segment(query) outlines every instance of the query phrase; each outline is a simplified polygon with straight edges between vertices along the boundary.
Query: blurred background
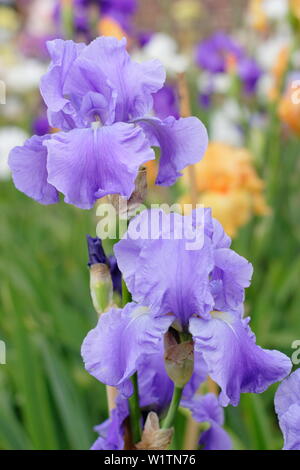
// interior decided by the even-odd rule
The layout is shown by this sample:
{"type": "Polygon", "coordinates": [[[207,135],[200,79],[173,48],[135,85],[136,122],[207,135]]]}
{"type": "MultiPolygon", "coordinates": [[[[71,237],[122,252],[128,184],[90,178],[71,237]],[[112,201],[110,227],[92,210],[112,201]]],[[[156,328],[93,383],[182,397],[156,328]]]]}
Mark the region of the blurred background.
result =
{"type": "MultiPolygon", "coordinates": [[[[188,90],[192,113],[204,121],[209,131],[210,143],[206,157],[169,190],[154,187],[155,163],[148,167],[149,202],[202,203],[211,208],[233,240],[234,249],[254,264],[254,275],[251,287],[247,290],[246,311],[252,318],[252,327],[261,346],[278,349],[292,357],[294,341],[300,340],[300,248],[300,140],[300,97],[297,82],[300,78],[300,1],[296,0],[64,0],[21,0],[17,1],[0,1],[0,219],[0,339],[6,344],[6,364],[0,364],[0,449],[88,449],[95,438],[93,427],[107,417],[105,388],[85,372],[80,355],[81,341],[97,321],[90,299],[85,236],[95,234],[96,212],[77,209],[62,202],[54,206],[41,206],[16,190],[11,179],[7,161],[9,150],[32,135],[51,132],[39,90],[39,79],[48,67],[46,40],[58,37],[88,42],[100,34],[127,37],[129,51],[137,61],[157,57],[164,63],[168,76],[166,85],[154,100],[154,113],[160,117],[179,116],[178,84],[188,90]]],[[[232,436],[236,449],[281,449],[282,441],[273,406],[275,385],[262,395],[243,395],[239,408],[226,408],[226,427],[232,436]]],[[[176,425],[186,426],[183,415],[176,425]]]]}

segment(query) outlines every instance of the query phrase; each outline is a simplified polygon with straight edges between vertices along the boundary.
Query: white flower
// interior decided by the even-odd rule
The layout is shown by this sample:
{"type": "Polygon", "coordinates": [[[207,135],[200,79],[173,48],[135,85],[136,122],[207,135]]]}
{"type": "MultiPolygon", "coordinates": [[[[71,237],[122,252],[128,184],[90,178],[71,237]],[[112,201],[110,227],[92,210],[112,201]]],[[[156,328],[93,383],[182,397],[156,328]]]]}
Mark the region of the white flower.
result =
{"type": "Polygon", "coordinates": [[[217,109],[213,114],[210,124],[210,138],[212,141],[216,141],[225,143],[236,146],[243,146],[244,141],[244,137],[241,129],[239,125],[241,118],[241,110],[237,102],[230,99],[225,102],[222,107],[217,109]]]}
{"type": "Polygon", "coordinates": [[[263,9],[267,17],[271,20],[278,21],[284,19],[288,12],[289,7],[288,2],[288,0],[263,0],[262,5],[263,9]]]}
{"type": "Polygon", "coordinates": [[[42,0],[44,1],[37,0],[33,0],[29,7],[29,13],[26,28],[29,33],[35,36],[43,36],[48,33],[53,32],[53,14],[58,0],[42,0]]]}
{"type": "Polygon", "coordinates": [[[165,67],[170,74],[175,74],[183,72],[188,68],[189,62],[188,58],[184,55],[177,52],[178,48],[177,44],[175,40],[169,36],[163,33],[158,33],[153,35],[148,43],[139,51],[133,54],[133,58],[139,62],[152,59],[159,59],[165,67]]]}
{"type": "Polygon", "coordinates": [[[284,32],[286,33],[279,34],[275,36],[270,37],[269,39],[264,41],[257,47],[256,52],[256,58],[261,67],[265,70],[271,70],[276,62],[279,54],[283,48],[289,46],[291,42],[290,35],[288,31],[284,32]]]}
{"type": "Polygon", "coordinates": [[[10,170],[7,162],[8,160],[8,155],[13,147],[23,145],[24,141],[28,138],[28,134],[22,129],[18,127],[14,127],[2,127],[0,130],[0,179],[4,180],[9,179],[10,175],[10,170]]]}
{"type": "Polygon", "coordinates": [[[269,99],[270,91],[274,86],[275,85],[274,76],[270,73],[264,73],[260,78],[257,85],[257,93],[261,101],[267,102],[269,99]]]}
{"type": "Polygon", "coordinates": [[[46,65],[36,60],[32,59],[23,59],[13,66],[7,69],[5,75],[4,79],[8,90],[20,93],[26,92],[37,88],[39,84],[41,76],[45,73],[47,69],[46,65]]]}
{"type": "Polygon", "coordinates": [[[203,71],[198,78],[197,82],[199,91],[204,93],[212,88],[215,93],[226,94],[229,90],[231,82],[231,78],[228,74],[224,73],[218,73],[213,75],[209,72],[203,71]]]}

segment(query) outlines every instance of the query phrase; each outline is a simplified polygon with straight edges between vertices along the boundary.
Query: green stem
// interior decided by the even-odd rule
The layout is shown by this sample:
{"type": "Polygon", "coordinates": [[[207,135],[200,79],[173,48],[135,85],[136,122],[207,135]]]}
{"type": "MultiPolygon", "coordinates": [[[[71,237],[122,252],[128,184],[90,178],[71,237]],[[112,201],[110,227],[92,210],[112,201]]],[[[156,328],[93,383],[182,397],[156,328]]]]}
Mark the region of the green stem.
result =
{"type": "Polygon", "coordinates": [[[130,417],[132,436],[133,444],[138,443],[141,439],[141,430],[140,425],[141,419],[141,415],[139,403],[138,381],[137,376],[137,372],[132,376],[132,380],[134,391],[133,395],[129,399],[130,417]]]}
{"type": "Polygon", "coordinates": [[[64,1],[62,5],[62,23],[63,29],[66,39],[71,39],[74,35],[74,22],[73,7],[71,2],[64,1]]]}
{"type": "Polygon", "coordinates": [[[175,386],[171,403],[166,417],[163,421],[162,425],[162,429],[166,429],[171,428],[173,424],[177,413],[181,398],[183,390],[183,388],[177,387],[175,386]]]}

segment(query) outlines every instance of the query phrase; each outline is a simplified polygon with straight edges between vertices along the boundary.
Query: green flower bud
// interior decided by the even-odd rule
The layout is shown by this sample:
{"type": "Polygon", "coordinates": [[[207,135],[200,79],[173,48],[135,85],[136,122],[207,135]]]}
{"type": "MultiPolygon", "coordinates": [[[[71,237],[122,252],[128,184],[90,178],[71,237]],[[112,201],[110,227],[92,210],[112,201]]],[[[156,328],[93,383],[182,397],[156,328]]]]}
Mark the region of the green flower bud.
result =
{"type": "Polygon", "coordinates": [[[90,268],[90,290],[93,303],[94,307],[96,311],[99,315],[106,311],[112,304],[113,294],[113,286],[110,272],[109,268],[106,264],[102,263],[93,264],[90,268]]]}
{"type": "Polygon", "coordinates": [[[165,361],[165,367],[168,375],[174,383],[176,387],[182,388],[190,379],[193,373],[194,367],[194,344],[192,340],[185,340],[181,343],[179,334],[174,334],[174,330],[170,330],[164,335],[165,355],[164,357],[165,361]]]}

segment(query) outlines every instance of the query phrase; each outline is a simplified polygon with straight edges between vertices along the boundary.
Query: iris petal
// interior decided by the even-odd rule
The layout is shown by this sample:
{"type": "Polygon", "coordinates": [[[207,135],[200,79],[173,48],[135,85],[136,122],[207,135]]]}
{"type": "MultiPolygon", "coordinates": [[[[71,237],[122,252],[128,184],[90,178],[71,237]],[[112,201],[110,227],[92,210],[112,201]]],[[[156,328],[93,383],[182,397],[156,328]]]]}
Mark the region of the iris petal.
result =
{"type": "Polygon", "coordinates": [[[181,118],[177,120],[173,117],[169,117],[164,120],[156,118],[144,118],[140,120],[136,120],[143,128],[151,143],[160,147],[160,154],[159,169],[156,184],[166,186],[174,184],[178,177],[182,175],[181,171],[187,166],[198,162],[203,156],[206,150],[208,143],[208,138],[206,129],[200,120],[195,117],[181,118]]]}
{"type": "Polygon", "coordinates": [[[67,133],[59,133],[54,135],[51,140],[44,142],[48,149],[48,164],[49,182],[65,195],[65,201],[84,209],[92,208],[97,199],[109,194],[117,193],[129,198],[134,189],[134,184],[140,165],[154,158],[154,154],[149,145],[141,129],[135,128],[133,124],[117,123],[116,124],[95,129],[90,128],[84,129],[75,129],[67,133]]]}
{"type": "Polygon", "coordinates": [[[160,343],[163,335],[168,329],[173,320],[173,316],[154,317],[147,308],[138,305],[134,303],[129,303],[123,310],[117,309],[113,309],[101,316],[95,329],[90,331],[84,341],[82,347],[82,354],[86,368],[90,374],[94,376],[100,381],[106,384],[118,387],[124,395],[129,396],[132,392],[132,386],[129,378],[136,372],[138,365],[145,355],[160,351],[160,343]]]}
{"type": "Polygon", "coordinates": [[[57,190],[48,182],[47,161],[47,150],[43,143],[50,139],[51,135],[46,135],[44,136],[34,136],[26,141],[23,146],[15,147],[10,153],[9,160],[9,164],[12,174],[14,183],[17,188],[28,196],[42,204],[52,204],[58,202],[59,199],[57,190]]]}
{"type": "Polygon", "coordinates": [[[235,406],[239,403],[240,393],[262,393],[272,384],[287,376],[291,368],[291,363],[288,357],[277,351],[263,349],[255,344],[255,339],[249,327],[234,313],[220,313],[216,312],[209,321],[198,318],[191,318],[190,323],[190,331],[195,341],[195,348],[201,352],[208,367],[209,374],[216,383],[221,387],[222,391],[220,397],[221,403],[224,407],[230,403],[235,406]]]}

